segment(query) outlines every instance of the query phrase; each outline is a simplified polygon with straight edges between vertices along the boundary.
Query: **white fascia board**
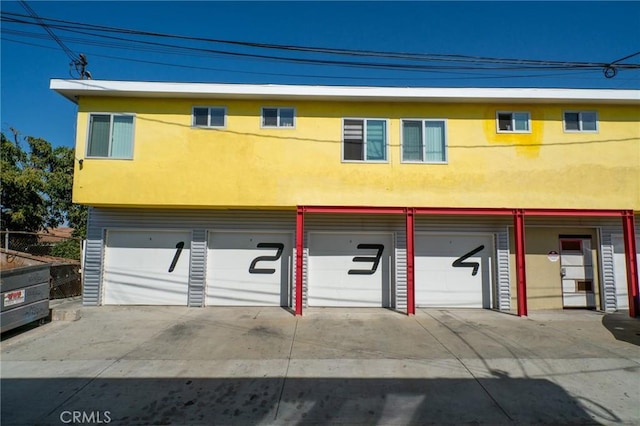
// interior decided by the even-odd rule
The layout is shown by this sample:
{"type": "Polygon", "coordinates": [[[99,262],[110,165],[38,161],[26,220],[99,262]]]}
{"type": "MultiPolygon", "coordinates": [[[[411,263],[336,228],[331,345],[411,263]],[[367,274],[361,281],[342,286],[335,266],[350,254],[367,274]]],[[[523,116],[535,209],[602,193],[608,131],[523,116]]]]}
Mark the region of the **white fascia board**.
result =
{"type": "Polygon", "coordinates": [[[640,90],[578,89],[538,88],[449,88],[393,87],[336,86],[272,85],[151,82],[95,80],[75,80],[51,79],[50,88],[74,102],[81,96],[115,97],[168,98],[204,99],[208,98],[227,99],[316,100],[408,102],[505,103],[582,103],[605,104],[640,104],[640,90]]]}

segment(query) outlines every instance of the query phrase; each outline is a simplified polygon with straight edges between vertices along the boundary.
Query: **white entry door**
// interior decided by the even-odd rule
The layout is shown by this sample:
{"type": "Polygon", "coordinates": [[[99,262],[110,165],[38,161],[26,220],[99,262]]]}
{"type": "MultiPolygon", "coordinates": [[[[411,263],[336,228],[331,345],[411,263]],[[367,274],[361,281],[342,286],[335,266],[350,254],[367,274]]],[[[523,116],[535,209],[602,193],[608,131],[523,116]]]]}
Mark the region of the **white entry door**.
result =
{"type": "Polygon", "coordinates": [[[206,286],[206,305],[249,306],[289,306],[290,282],[292,262],[292,234],[288,233],[249,231],[245,232],[210,231],[208,243],[206,286]]]}
{"type": "MultiPolygon", "coordinates": [[[[614,277],[616,290],[617,304],[617,309],[629,309],[628,288],[627,280],[626,263],[624,241],[622,235],[613,235],[612,240],[614,255],[614,277]]],[[[637,259],[639,275],[639,281],[640,279],[640,236],[636,237],[637,259]]]]}
{"type": "Polygon", "coordinates": [[[309,236],[308,281],[308,305],[327,307],[391,307],[391,282],[393,243],[392,233],[315,233],[311,232],[309,236]]]}
{"type": "Polygon", "coordinates": [[[140,305],[187,305],[189,273],[191,232],[186,231],[111,230],[107,231],[103,277],[103,304],[140,305]]]}
{"type": "Polygon", "coordinates": [[[493,239],[492,235],[456,234],[430,234],[420,233],[415,236],[414,248],[415,252],[415,306],[427,307],[491,308],[492,300],[493,262],[494,254],[493,239]]]}
{"type": "Polygon", "coordinates": [[[577,238],[568,237],[566,238],[560,238],[560,260],[563,301],[563,307],[592,308],[596,307],[594,283],[594,272],[590,238],[577,238]]]}

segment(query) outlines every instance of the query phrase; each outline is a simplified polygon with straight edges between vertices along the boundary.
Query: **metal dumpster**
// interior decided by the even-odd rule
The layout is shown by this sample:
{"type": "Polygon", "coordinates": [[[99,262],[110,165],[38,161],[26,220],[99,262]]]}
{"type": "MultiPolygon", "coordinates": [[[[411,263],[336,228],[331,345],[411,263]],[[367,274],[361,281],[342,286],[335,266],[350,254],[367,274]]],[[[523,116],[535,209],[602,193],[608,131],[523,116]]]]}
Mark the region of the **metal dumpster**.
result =
{"type": "Polygon", "coordinates": [[[0,271],[0,282],[1,304],[0,315],[1,333],[25,324],[45,318],[49,315],[49,290],[50,264],[27,266],[0,271]]]}

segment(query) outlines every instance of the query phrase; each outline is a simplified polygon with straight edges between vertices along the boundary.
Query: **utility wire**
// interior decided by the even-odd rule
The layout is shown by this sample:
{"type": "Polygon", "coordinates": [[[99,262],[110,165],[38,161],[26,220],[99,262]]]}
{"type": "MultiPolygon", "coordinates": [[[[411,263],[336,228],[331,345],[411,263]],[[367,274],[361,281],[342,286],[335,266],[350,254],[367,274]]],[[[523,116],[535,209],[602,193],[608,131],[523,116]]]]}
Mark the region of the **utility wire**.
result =
{"type": "MultiPolygon", "coordinates": [[[[535,74],[521,75],[497,75],[473,73],[465,73],[467,77],[384,77],[344,76],[309,74],[274,73],[222,68],[218,68],[171,63],[130,58],[86,52],[93,57],[99,57],[124,61],[180,68],[185,69],[214,71],[256,75],[293,77],[300,78],[329,79],[352,80],[370,80],[383,81],[387,80],[398,81],[453,80],[484,79],[525,78],[538,78],[541,76],[535,74]]],[[[34,43],[30,43],[5,37],[3,37],[3,41],[21,44],[48,49],[57,49],[50,46],[46,46],[34,43]]],[[[576,72],[559,73],[545,74],[545,77],[575,76],[576,72]]],[[[584,74],[590,73],[590,71],[577,71],[584,74]]]]}
{"type": "MultiPolygon", "coordinates": [[[[500,64],[496,62],[488,64],[446,65],[413,64],[386,62],[369,62],[336,60],[305,58],[288,57],[250,53],[234,52],[215,49],[187,46],[134,39],[103,34],[95,34],[84,30],[74,29],[67,26],[62,30],[103,39],[137,44],[137,49],[166,53],[167,50],[177,54],[187,54],[183,52],[233,56],[239,58],[250,58],[264,60],[270,60],[290,62],[301,64],[320,65],[341,66],[363,68],[386,69],[409,71],[416,71],[439,70],[446,71],[463,70],[472,71],[476,70],[509,71],[536,70],[561,70],[584,69],[599,69],[608,64],[594,63],[579,63],[557,62],[552,64],[545,61],[546,65],[528,65],[500,64]]],[[[640,65],[628,64],[621,64],[616,67],[640,68],[640,65]]],[[[17,20],[20,23],[32,25],[35,23],[17,20]]],[[[17,22],[14,18],[2,18],[11,22],[17,22]]],[[[126,48],[133,49],[129,43],[126,48]]]]}
{"type": "Polygon", "coordinates": [[[79,59],[77,55],[63,43],[49,27],[42,18],[38,16],[36,12],[31,8],[25,0],[19,0],[19,2],[22,6],[27,12],[31,18],[35,19],[38,25],[44,29],[51,37],[62,49],[67,55],[71,61],[76,61],[79,59]]]}
{"type": "MultiPolygon", "coordinates": [[[[132,35],[226,44],[246,47],[339,55],[361,56],[391,59],[398,59],[428,61],[474,63],[472,67],[444,67],[440,69],[479,69],[484,68],[497,70],[508,69],[510,65],[517,69],[561,69],[584,68],[604,68],[612,65],[613,63],[556,61],[550,61],[459,55],[424,54],[401,52],[388,52],[300,46],[247,42],[226,40],[143,31],[83,23],[49,18],[44,18],[57,24],[48,24],[58,29],[72,31],[85,30],[125,34],[132,35]],[[500,64],[506,67],[493,67],[489,64],[500,64]]],[[[290,60],[293,58],[288,58],[223,51],[213,51],[221,54],[250,56],[265,59],[290,60]]],[[[30,22],[11,17],[9,16],[29,18],[24,15],[8,12],[3,12],[3,20],[16,23],[31,24],[30,22]]],[[[346,65],[367,66],[367,64],[349,62],[348,64],[338,61],[319,61],[334,65],[346,65]]],[[[616,68],[640,68],[639,64],[619,64],[616,68]]],[[[98,36],[100,35],[84,32],[84,34],[98,36]]],[[[314,63],[313,60],[307,59],[307,63],[314,63]]],[[[628,57],[613,62],[620,62],[628,57]]]]}
{"type": "Polygon", "coordinates": [[[640,51],[639,51],[632,54],[626,56],[617,60],[610,62],[609,65],[613,65],[624,60],[640,55],[640,51]]]}

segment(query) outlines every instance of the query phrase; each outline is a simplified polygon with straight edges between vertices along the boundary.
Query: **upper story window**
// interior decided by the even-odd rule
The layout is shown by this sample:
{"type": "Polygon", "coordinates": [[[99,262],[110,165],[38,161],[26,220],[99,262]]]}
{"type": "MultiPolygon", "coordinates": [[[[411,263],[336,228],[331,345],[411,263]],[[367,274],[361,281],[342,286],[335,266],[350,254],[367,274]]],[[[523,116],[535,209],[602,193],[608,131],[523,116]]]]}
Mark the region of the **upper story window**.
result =
{"type": "Polygon", "coordinates": [[[420,120],[408,119],[402,121],[402,162],[409,162],[440,163],[445,163],[447,159],[446,146],[447,148],[446,135],[446,121],[439,119],[428,119],[420,120]]]}
{"type": "Polygon", "coordinates": [[[598,128],[597,123],[597,114],[593,111],[565,111],[563,120],[564,124],[564,131],[569,132],[597,132],[598,128]]]}
{"type": "Polygon", "coordinates": [[[497,131],[500,133],[530,133],[530,114],[527,112],[497,112],[497,131]]]}
{"type": "Polygon", "coordinates": [[[119,114],[97,113],[89,115],[89,131],[87,151],[87,157],[117,158],[124,159],[129,159],[133,158],[134,115],[128,114],[119,114]]]}
{"type": "Polygon", "coordinates": [[[343,161],[387,161],[387,121],[384,119],[343,119],[343,161]]]}
{"type": "Polygon", "coordinates": [[[261,126],[264,127],[293,128],[295,125],[295,108],[275,108],[267,107],[262,109],[262,117],[261,126]]]}
{"type": "Polygon", "coordinates": [[[201,127],[224,128],[226,125],[226,107],[194,107],[192,117],[192,126],[197,127],[201,127]]]}

